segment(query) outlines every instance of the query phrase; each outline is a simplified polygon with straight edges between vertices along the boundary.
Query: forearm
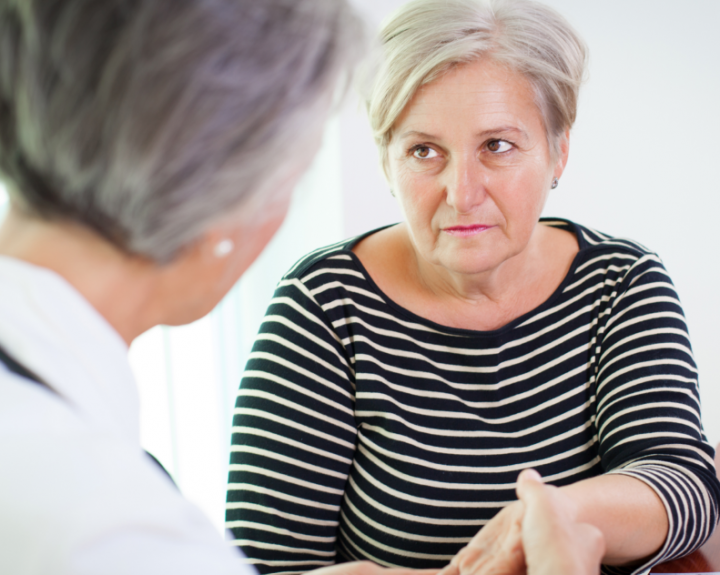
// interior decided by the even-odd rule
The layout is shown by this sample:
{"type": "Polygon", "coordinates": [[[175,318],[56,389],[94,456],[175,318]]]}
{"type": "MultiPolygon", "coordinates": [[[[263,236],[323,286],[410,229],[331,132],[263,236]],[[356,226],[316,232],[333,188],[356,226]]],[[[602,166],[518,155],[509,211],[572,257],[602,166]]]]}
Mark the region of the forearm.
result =
{"type": "Polygon", "coordinates": [[[639,259],[619,276],[608,312],[598,329],[595,418],[600,461],[603,469],[622,472],[623,476],[602,476],[587,482],[587,487],[598,485],[597,496],[583,497],[583,483],[571,487],[583,501],[585,519],[601,528],[607,540],[608,554],[605,559],[608,564],[654,556],[659,562],[675,558],[693,551],[709,536],[717,519],[720,490],[708,445],[702,429],[696,368],[679,299],[661,261],[652,253],[639,259]]]}
{"type": "Polygon", "coordinates": [[[641,480],[621,475],[602,475],[560,488],[576,503],[578,512],[577,521],[594,525],[601,531],[605,539],[606,549],[603,563],[610,565],[623,565],[638,562],[655,554],[662,546],[667,536],[669,527],[667,514],[664,505],[654,490],[641,480]]]}
{"type": "Polygon", "coordinates": [[[639,565],[663,546],[669,529],[669,524],[663,503],[653,490],[640,480],[632,477],[619,475],[602,475],[561,488],[547,487],[542,490],[547,501],[538,507],[537,496],[534,504],[527,489],[518,491],[520,497],[527,499],[511,503],[493,518],[453,559],[440,575],[485,575],[491,573],[568,574],[593,573],[601,555],[603,563],[610,565],[639,565]],[[526,505],[531,506],[526,517],[526,505]]]}

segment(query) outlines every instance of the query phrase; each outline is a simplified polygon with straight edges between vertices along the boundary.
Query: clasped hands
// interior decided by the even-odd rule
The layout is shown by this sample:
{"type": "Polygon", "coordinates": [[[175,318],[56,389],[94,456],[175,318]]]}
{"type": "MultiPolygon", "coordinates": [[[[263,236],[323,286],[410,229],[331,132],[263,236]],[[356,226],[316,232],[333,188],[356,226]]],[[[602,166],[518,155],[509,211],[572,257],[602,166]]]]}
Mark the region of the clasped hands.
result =
{"type": "Polygon", "coordinates": [[[553,575],[597,575],[600,570],[600,563],[605,551],[605,542],[601,531],[594,526],[577,521],[577,508],[574,502],[557,488],[543,484],[540,475],[534,470],[525,470],[519,475],[517,487],[518,501],[507,506],[500,512],[456,555],[448,566],[440,571],[438,575],[553,575]]]}
{"type": "Polygon", "coordinates": [[[348,563],[318,570],[317,575],[525,575],[597,575],[606,548],[602,533],[594,526],[577,521],[577,510],[573,501],[556,487],[544,485],[539,474],[533,470],[525,470],[519,475],[517,487],[518,500],[503,509],[454,557],[449,565],[441,570],[384,569],[370,562],[348,563]]]}

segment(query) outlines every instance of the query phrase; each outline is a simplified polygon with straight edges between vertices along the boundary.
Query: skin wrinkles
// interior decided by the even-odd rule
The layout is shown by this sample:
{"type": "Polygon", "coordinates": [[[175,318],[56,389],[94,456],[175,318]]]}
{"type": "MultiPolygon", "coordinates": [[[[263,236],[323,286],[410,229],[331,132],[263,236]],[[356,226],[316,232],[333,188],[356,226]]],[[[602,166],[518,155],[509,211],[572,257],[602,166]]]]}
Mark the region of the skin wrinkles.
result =
{"type": "Polygon", "coordinates": [[[405,223],[367,237],[354,250],[380,288],[397,303],[443,325],[479,330],[495,329],[533,309],[547,299],[561,283],[579,247],[572,233],[537,225],[554,177],[561,177],[568,154],[567,138],[562,142],[560,155],[553,159],[531,85],[524,77],[486,60],[457,66],[439,79],[421,88],[397,120],[388,150],[388,178],[405,216],[405,223]],[[487,225],[480,233],[453,234],[452,227],[487,225]]]}
{"type": "MultiPolygon", "coordinates": [[[[447,78],[448,88],[466,89],[465,97],[438,102],[445,94],[442,85],[432,85],[421,91],[413,104],[399,120],[399,126],[421,126],[420,132],[446,134],[433,142],[419,142],[435,150],[439,156],[430,160],[419,160],[404,152],[399,141],[391,143],[390,157],[392,178],[399,184],[396,189],[409,223],[413,243],[420,256],[420,267],[425,259],[435,266],[425,266],[421,272],[428,280],[435,276],[444,284],[454,273],[477,274],[496,267],[522,251],[529,241],[532,231],[524,220],[535,215],[544,203],[546,193],[536,193],[529,199],[526,190],[538,184],[527,180],[549,180],[546,174],[549,162],[549,151],[538,143],[546,138],[539,114],[514,94],[507,101],[508,89],[475,90],[467,88],[467,80],[447,78]],[[494,154],[487,149],[488,137],[476,139],[473,132],[467,133],[467,117],[485,125],[514,125],[513,131],[525,133],[508,153],[494,154]],[[451,225],[467,225],[477,223],[496,226],[476,241],[466,242],[452,241],[441,231],[451,225]],[[514,209],[521,193],[526,200],[534,201],[534,205],[514,209]],[[490,248],[477,255],[471,254],[478,245],[490,248]],[[427,172],[428,178],[412,176],[418,172],[427,172]],[[502,232],[511,242],[503,242],[498,232],[502,232]],[[424,108],[431,108],[434,114],[426,114],[424,108]],[[517,225],[512,219],[517,211],[517,225]],[[437,271],[436,265],[447,269],[437,271]],[[448,128],[438,126],[442,121],[448,128]],[[512,243],[513,235],[520,236],[512,243]],[[454,255],[459,249],[463,255],[454,255]]],[[[468,70],[468,80],[488,80],[486,66],[468,70]]],[[[480,132],[495,132],[498,128],[489,128],[480,132]]],[[[472,286],[467,287],[458,291],[472,291],[472,286]]]]}

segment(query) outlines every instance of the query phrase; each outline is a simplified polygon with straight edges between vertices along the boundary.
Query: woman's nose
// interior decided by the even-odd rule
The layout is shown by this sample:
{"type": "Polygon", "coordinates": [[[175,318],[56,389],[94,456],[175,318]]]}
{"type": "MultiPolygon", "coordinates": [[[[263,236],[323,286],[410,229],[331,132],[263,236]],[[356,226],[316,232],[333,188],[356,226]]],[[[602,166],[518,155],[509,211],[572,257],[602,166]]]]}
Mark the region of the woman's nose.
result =
{"type": "Polygon", "coordinates": [[[449,167],[446,188],[447,203],[458,213],[465,214],[470,213],[487,198],[485,176],[482,165],[474,159],[467,159],[463,158],[455,161],[449,167]]]}

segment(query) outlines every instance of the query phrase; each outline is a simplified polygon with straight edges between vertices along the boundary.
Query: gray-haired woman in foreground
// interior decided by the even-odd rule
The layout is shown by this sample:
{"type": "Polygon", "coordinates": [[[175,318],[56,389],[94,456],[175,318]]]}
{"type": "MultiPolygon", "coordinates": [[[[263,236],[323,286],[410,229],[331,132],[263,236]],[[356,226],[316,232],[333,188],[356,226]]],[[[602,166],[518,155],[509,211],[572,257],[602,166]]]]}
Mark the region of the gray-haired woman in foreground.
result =
{"type": "MultiPolygon", "coordinates": [[[[205,315],[238,279],[282,222],[293,186],[316,150],[337,78],[357,50],[358,24],[344,0],[0,0],[0,169],[11,196],[10,209],[0,231],[0,499],[0,574],[125,574],[130,575],[248,573],[253,571],[144,454],[139,443],[137,390],[125,355],[134,338],[156,324],[183,324],[205,315]]],[[[372,572],[374,565],[356,564],[342,572],[372,572]]]]}

